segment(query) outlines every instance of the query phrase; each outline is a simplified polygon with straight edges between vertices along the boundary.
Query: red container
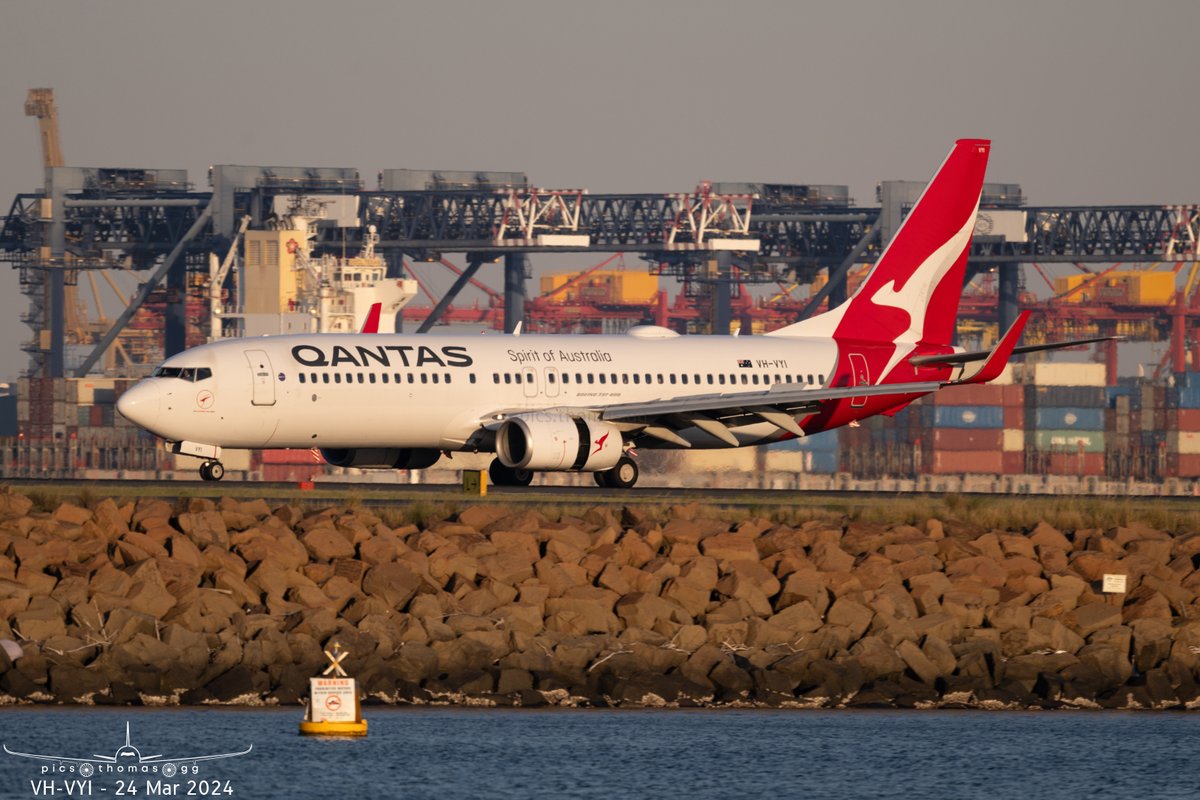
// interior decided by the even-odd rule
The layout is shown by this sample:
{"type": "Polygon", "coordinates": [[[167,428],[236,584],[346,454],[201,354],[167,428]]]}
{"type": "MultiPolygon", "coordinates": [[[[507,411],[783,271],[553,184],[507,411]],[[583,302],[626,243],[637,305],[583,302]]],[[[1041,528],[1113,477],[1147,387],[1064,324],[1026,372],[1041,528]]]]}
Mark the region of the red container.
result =
{"type": "Polygon", "coordinates": [[[261,460],[264,465],[270,464],[283,465],[323,465],[324,461],[319,455],[311,450],[285,449],[270,449],[261,451],[261,460]]]}
{"type": "Polygon", "coordinates": [[[1200,454],[1168,454],[1167,459],[1167,466],[1168,474],[1174,477],[1187,478],[1195,478],[1200,477],[1200,454]]]}
{"type": "Polygon", "coordinates": [[[969,451],[998,451],[1003,449],[1003,431],[994,429],[964,429],[941,428],[934,431],[929,439],[934,450],[969,451]]]}
{"type": "Polygon", "coordinates": [[[1013,475],[1025,473],[1025,460],[1023,452],[1004,452],[1002,455],[1002,470],[1003,474],[1013,475]]]}
{"type": "Polygon", "coordinates": [[[1005,401],[1005,394],[1003,390],[1009,387],[984,384],[952,387],[937,394],[937,406],[988,406],[1003,405],[1005,401]]]}
{"type": "Polygon", "coordinates": [[[925,462],[929,474],[1001,474],[1003,467],[1003,455],[998,448],[994,451],[958,451],[936,450],[930,453],[925,462]]]}
{"type": "Polygon", "coordinates": [[[291,482],[295,483],[313,480],[315,476],[324,475],[324,467],[320,465],[274,464],[264,464],[262,468],[263,480],[271,482],[291,482]]]}
{"type": "Polygon", "coordinates": [[[1025,425],[1025,410],[1023,405],[1005,406],[1003,413],[1004,417],[1004,428],[1011,429],[1024,429],[1025,425]]]}
{"type": "Polygon", "coordinates": [[[1103,475],[1105,471],[1104,453],[1051,453],[1049,457],[1049,474],[1070,476],[1075,475],[1103,475]]]}
{"type": "Polygon", "coordinates": [[[1168,429],[1172,429],[1184,431],[1200,431],[1200,409],[1179,409],[1168,413],[1168,429]]]}

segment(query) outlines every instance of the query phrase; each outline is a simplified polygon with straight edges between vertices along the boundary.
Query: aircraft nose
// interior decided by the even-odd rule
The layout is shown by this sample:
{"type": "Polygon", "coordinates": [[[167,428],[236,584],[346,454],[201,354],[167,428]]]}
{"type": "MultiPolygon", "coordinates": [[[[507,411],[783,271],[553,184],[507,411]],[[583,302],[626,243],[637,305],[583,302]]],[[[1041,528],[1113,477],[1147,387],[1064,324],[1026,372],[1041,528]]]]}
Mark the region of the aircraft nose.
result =
{"type": "Polygon", "coordinates": [[[122,394],[117,403],[117,411],[127,419],[143,428],[149,429],[158,418],[160,406],[160,389],[153,381],[144,381],[132,387],[122,394]]]}

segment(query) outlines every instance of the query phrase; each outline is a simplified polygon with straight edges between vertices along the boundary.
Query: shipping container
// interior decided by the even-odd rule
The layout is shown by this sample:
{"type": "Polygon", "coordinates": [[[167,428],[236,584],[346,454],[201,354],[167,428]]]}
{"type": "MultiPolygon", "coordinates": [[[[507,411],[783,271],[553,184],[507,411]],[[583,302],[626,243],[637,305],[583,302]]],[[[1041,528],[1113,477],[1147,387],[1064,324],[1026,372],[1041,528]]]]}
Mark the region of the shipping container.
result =
{"type": "Polygon", "coordinates": [[[1167,448],[1169,453],[1196,455],[1200,453],[1200,431],[1191,431],[1178,430],[1167,432],[1167,448]]]}
{"type": "Polygon", "coordinates": [[[1040,450],[1054,451],[1053,450],[1090,453],[1103,453],[1105,449],[1105,436],[1103,432],[1091,431],[1056,430],[1039,430],[1033,433],[1035,446],[1040,450]]]}
{"type": "Polygon", "coordinates": [[[262,469],[262,480],[272,482],[292,482],[311,481],[316,477],[324,474],[324,467],[320,465],[276,464],[263,464],[262,469]]]}
{"type": "Polygon", "coordinates": [[[1022,474],[1026,472],[1025,467],[1025,456],[1023,452],[1015,451],[1007,452],[1002,452],[1002,474],[1011,475],[1022,474]]]}
{"type": "Polygon", "coordinates": [[[1004,428],[1013,429],[1023,429],[1026,423],[1025,416],[1025,410],[1023,405],[1017,406],[1006,406],[1003,411],[1003,424],[1004,428]]]}
{"type": "Polygon", "coordinates": [[[313,464],[324,465],[324,461],[319,454],[310,449],[269,449],[261,451],[261,464],[313,464]]]}
{"type": "Polygon", "coordinates": [[[1034,407],[1104,408],[1107,404],[1107,396],[1104,387],[1070,386],[1056,386],[1029,386],[1026,395],[1026,406],[1034,407]]]}
{"type": "Polygon", "coordinates": [[[1041,429],[1071,429],[1104,431],[1104,422],[1102,408],[1081,408],[1037,407],[1035,415],[1035,427],[1041,429]]]}
{"type": "Polygon", "coordinates": [[[1058,475],[1082,475],[1086,476],[1103,475],[1105,471],[1105,453],[1084,452],[1086,453],[1051,453],[1049,457],[1047,474],[1058,475]]]}
{"type": "Polygon", "coordinates": [[[939,406],[934,409],[933,423],[932,427],[941,428],[947,427],[960,428],[1002,428],[1004,424],[1004,409],[1000,406],[939,406]]]}
{"type": "Polygon", "coordinates": [[[1007,428],[1002,431],[1002,450],[1006,452],[1023,452],[1025,447],[1025,434],[1024,430],[1007,428]]]}
{"type": "Polygon", "coordinates": [[[1002,405],[1012,402],[1012,397],[1021,397],[1021,386],[997,386],[993,384],[969,384],[965,386],[953,386],[938,392],[934,397],[934,402],[938,405],[1002,405]]]}
{"type": "Polygon", "coordinates": [[[1003,470],[1002,454],[998,449],[989,451],[934,451],[928,454],[924,462],[930,474],[1000,474],[1003,470]]]}
{"type": "Polygon", "coordinates": [[[1170,476],[1183,478],[1200,478],[1200,454],[1188,453],[1178,453],[1167,455],[1167,471],[1170,476]]]}
{"type": "Polygon", "coordinates": [[[1096,363],[1041,362],[1033,366],[1031,382],[1037,386],[1050,387],[1106,387],[1106,365],[1096,363]]]}
{"type": "Polygon", "coordinates": [[[1200,431],[1200,409],[1191,409],[1181,408],[1167,413],[1167,429],[1194,431],[1200,431]]]}
{"type": "Polygon", "coordinates": [[[1004,432],[999,429],[943,428],[934,431],[928,440],[932,445],[933,450],[984,451],[998,451],[1002,449],[1004,432]]]}

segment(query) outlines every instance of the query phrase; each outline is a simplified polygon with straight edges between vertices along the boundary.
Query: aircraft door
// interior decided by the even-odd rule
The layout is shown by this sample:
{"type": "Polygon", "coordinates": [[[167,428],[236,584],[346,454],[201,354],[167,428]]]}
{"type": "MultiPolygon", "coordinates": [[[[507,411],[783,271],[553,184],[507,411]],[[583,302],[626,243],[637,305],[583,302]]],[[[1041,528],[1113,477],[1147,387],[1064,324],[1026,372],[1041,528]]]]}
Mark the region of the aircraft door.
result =
{"type": "Polygon", "coordinates": [[[538,391],[536,370],[532,368],[527,367],[522,369],[522,380],[525,398],[533,398],[537,396],[538,391]]]}
{"type": "Polygon", "coordinates": [[[258,406],[269,406],[275,404],[275,386],[272,376],[272,367],[267,353],[262,350],[246,350],[245,354],[252,374],[252,404],[258,406]]]}
{"type": "MultiPolygon", "coordinates": [[[[869,369],[865,358],[862,354],[856,353],[850,353],[849,358],[851,369],[851,375],[852,385],[857,386],[870,386],[869,369]]],[[[867,399],[864,395],[863,397],[855,397],[851,399],[851,407],[864,407],[867,399]]]]}
{"type": "Polygon", "coordinates": [[[557,397],[560,391],[559,386],[560,375],[557,368],[549,367],[544,370],[544,381],[545,393],[547,397],[557,397]]]}

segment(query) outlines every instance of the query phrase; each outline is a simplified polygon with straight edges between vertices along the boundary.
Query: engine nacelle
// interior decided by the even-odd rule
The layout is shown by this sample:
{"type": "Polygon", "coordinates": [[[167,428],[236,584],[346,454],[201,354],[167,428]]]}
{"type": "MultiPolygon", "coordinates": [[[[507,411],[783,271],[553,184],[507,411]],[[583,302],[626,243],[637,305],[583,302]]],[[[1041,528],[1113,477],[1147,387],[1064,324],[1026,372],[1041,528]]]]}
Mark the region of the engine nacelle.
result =
{"type": "Polygon", "coordinates": [[[621,433],[612,424],[597,420],[574,418],[566,415],[537,413],[510,417],[499,429],[496,441],[497,454],[501,463],[510,468],[555,471],[601,471],[613,468],[622,456],[623,450],[621,433]]]}
{"type": "Polygon", "coordinates": [[[441,455],[440,451],[428,449],[384,448],[357,448],[355,449],[324,449],[320,451],[326,462],[333,466],[366,469],[422,469],[430,467],[438,461],[441,455]]]}

